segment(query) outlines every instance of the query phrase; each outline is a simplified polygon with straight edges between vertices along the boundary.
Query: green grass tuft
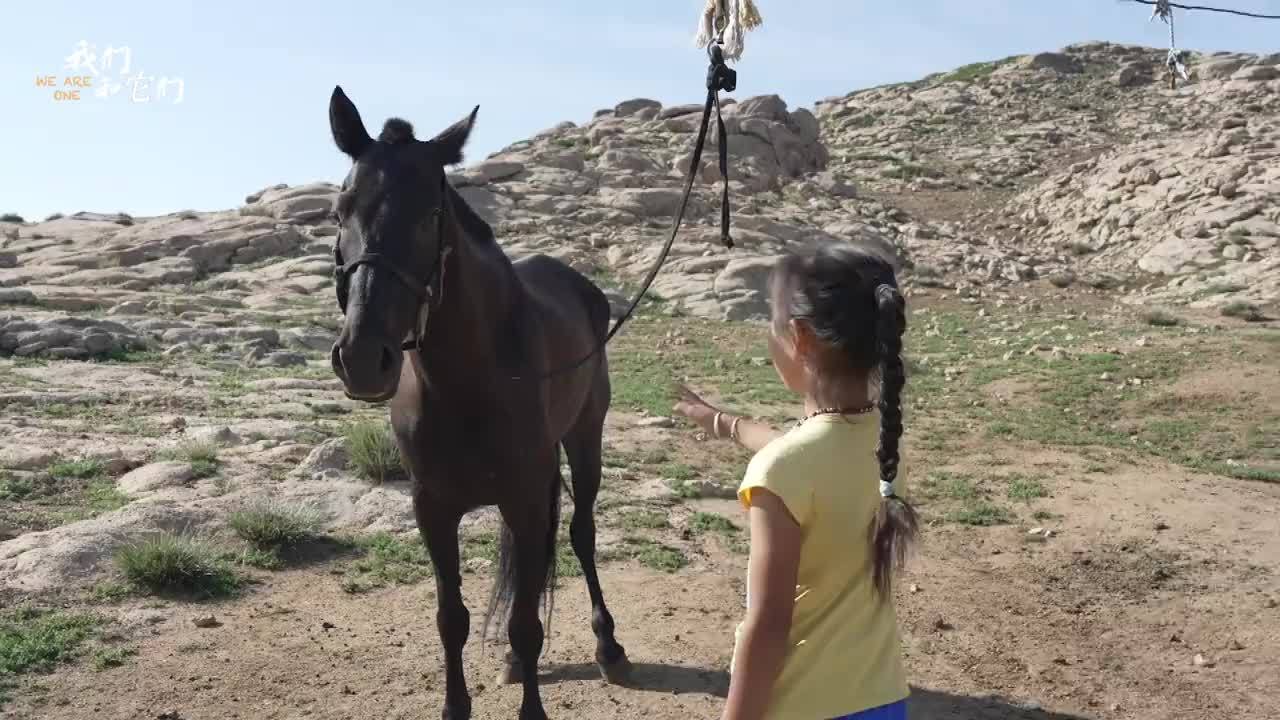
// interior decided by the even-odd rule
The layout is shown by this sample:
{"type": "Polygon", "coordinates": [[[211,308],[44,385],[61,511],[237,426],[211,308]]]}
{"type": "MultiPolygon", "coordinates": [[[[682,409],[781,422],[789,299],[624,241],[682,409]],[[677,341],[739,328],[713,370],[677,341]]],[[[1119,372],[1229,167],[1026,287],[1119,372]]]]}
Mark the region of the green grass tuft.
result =
{"type": "Polygon", "coordinates": [[[1013,519],[1006,509],[984,500],[977,500],[966,504],[961,508],[950,511],[943,517],[947,522],[975,526],[991,526],[1007,524],[1013,519]]]}
{"type": "Polygon", "coordinates": [[[399,450],[393,438],[389,424],[384,421],[364,421],[350,425],[346,431],[346,444],[351,464],[360,475],[376,484],[381,484],[390,478],[403,472],[399,450]]]}
{"type": "Polygon", "coordinates": [[[221,464],[218,445],[212,441],[185,441],[176,447],[160,452],[157,457],[163,460],[189,463],[192,468],[195,478],[200,479],[211,477],[217,474],[221,464]]]}
{"type": "Polygon", "coordinates": [[[739,529],[732,521],[718,514],[706,512],[696,512],[691,519],[689,527],[694,533],[714,533],[728,535],[736,534],[739,529]]]}
{"type": "Polygon", "coordinates": [[[58,664],[76,657],[80,646],[93,635],[102,621],[94,615],[24,608],[19,608],[0,615],[0,704],[7,700],[7,690],[12,687],[13,679],[25,673],[49,671],[58,664]]]}
{"type": "Polygon", "coordinates": [[[35,489],[34,483],[29,478],[18,478],[7,475],[9,474],[0,473],[0,500],[16,501],[24,499],[33,493],[35,489]]]}
{"type": "Polygon", "coordinates": [[[322,524],[322,517],[313,510],[290,507],[273,503],[258,503],[232,513],[228,518],[228,525],[238,536],[258,549],[273,548],[294,545],[313,536],[322,524]]]}
{"type": "Polygon", "coordinates": [[[1262,312],[1257,306],[1246,302],[1239,301],[1226,304],[1220,311],[1223,316],[1235,318],[1243,320],[1247,322],[1259,322],[1265,320],[1266,316],[1262,312]]]}
{"type": "Polygon", "coordinates": [[[136,586],[158,593],[189,593],[203,597],[223,597],[232,595],[241,587],[242,580],[224,559],[222,551],[205,541],[189,536],[170,533],[159,533],[131,543],[120,549],[116,555],[116,563],[127,579],[136,586]]]}
{"type": "Polygon", "coordinates": [[[1174,327],[1181,324],[1182,320],[1168,311],[1160,309],[1153,309],[1143,313],[1142,320],[1147,324],[1156,327],[1174,327]]]}
{"type": "Polygon", "coordinates": [[[1014,476],[1009,479],[1007,494],[1010,499],[1026,502],[1048,496],[1048,490],[1039,479],[1020,476],[1014,476]]]}
{"type": "Polygon", "coordinates": [[[620,557],[633,559],[652,569],[673,573],[687,566],[688,560],[681,550],[657,542],[650,539],[633,536],[627,536],[608,554],[610,559],[620,557]]]}
{"type": "Polygon", "coordinates": [[[94,652],[91,662],[92,669],[99,672],[114,668],[123,666],[129,658],[136,654],[136,650],[128,647],[116,647],[112,648],[101,648],[94,652]]]}
{"type": "Polygon", "coordinates": [[[405,542],[388,533],[381,532],[356,539],[354,544],[363,555],[348,566],[342,585],[343,589],[350,593],[359,593],[392,584],[406,585],[416,583],[429,575],[431,571],[430,561],[422,542],[405,542]]]}

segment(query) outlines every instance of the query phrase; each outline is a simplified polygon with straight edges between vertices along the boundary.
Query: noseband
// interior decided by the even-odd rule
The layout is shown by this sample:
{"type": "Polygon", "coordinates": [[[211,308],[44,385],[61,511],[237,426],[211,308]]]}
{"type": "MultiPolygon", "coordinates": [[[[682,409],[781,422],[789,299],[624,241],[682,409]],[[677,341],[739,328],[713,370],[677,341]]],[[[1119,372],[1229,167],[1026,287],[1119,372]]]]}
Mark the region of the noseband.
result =
{"type": "Polygon", "coordinates": [[[443,206],[432,209],[437,232],[437,253],[435,263],[425,283],[421,284],[386,256],[379,253],[365,252],[350,262],[344,264],[339,242],[335,239],[334,252],[335,267],[334,277],[337,300],[341,312],[345,317],[348,302],[349,288],[355,274],[361,266],[375,267],[385,271],[395,278],[414,295],[419,305],[418,322],[415,335],[402,343],[401,350],[420,350],[430,311],[438,306],[443,296],[444,266],[452,248],[446,245],[446,237],[444,233],[444,210],[443,206]]]}

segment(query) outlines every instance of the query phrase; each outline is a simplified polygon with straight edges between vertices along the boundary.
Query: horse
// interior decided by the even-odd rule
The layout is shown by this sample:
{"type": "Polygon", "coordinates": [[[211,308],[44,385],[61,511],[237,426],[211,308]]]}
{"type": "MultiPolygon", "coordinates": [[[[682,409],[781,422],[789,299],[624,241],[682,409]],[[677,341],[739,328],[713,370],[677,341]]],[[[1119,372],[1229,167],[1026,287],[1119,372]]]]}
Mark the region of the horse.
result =
{"type": "Polygon", "coordinates": [[[460,163],[479,107],[429,140],[417,140],[408,121],[389,117],[376,140],[369,135],[352,100],[336,85],[328,109],[333,142],[353,162],[335,201],[335,286],[344,321],[331,351],[331,366],[349,398],[372,403],[388,402],[392,432],[409,476],[416,523],[431,560],[437,591],[437,624],[446,669],[444,720],[467,720],[472,707],[461,660],[470,629],[470,614],[462,599],[458,532],[463,514],[480,507],[497,505],[503,522],[495,577],[481,639],[495,614],[505,613],[509,646],[499,683],[522,683],[521,720],[545,720],[536,673],[545,633],[537,607],[544,600],[549,624],[552,611],[561,492],[561,449],[567,458],[572,480],[571,545],[581,565],[591,603],[596,662],[604,681],[622,684],[631,667],[604,599],[596,568],[594,506],[601,485],[603,430],[612,395],[604,342],[611,314],[607,297],[591,280],[557,259],[537,253],[512,262],[498,244],[492,227],[467,204],[447,178],[446,167],[460,163]]]}

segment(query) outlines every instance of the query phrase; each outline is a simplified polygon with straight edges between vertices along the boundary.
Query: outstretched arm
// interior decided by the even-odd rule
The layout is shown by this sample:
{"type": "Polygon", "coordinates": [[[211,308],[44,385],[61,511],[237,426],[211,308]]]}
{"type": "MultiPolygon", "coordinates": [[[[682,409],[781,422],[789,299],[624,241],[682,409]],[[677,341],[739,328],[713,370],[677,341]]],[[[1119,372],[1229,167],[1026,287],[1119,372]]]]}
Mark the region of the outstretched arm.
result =
{"type": "Polygon", "coordinates": [[[782,433],[764,423],[740,415],[719,410],[708,403],[684,385],[677,385],[679,400],[675,406],[674,411],[688,418],[714,438],[734,438],[739,445],[753,452],[757,452],[782,433]]]}

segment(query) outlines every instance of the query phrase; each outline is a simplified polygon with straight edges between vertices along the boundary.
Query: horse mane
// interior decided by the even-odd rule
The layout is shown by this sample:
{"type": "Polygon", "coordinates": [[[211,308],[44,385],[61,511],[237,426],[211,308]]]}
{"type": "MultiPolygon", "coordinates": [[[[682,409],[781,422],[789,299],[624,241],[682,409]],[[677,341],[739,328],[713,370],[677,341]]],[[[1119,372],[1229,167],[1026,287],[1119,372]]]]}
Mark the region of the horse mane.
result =
{"type": "Polygon", "coordinates": [[[446,183],[449,199],[459,224],[466,233],[474,240],[483,245],[497,245],[496,236],[491,225],[482,218],[465,200],[451,183],[446,183]]]}

